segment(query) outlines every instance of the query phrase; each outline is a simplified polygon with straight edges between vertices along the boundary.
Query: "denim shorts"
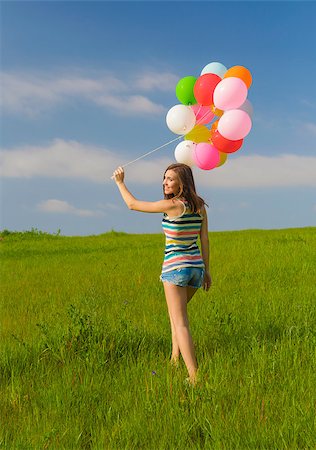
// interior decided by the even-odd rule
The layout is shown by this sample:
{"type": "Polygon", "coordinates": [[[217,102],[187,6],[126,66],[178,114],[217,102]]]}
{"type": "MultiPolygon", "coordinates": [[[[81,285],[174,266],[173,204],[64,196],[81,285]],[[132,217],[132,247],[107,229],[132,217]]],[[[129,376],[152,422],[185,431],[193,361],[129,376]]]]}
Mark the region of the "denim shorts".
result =
{"type": "Polygon", "coordinates": [[[164,282],[165,281],[169,282],[176,285],[184,287],[189,286],[196,288],[200,288],[202,285],[204,279],[205,269],[198,267],[186,267],[172,270],[160,275],[160,281],[164,282]]]}

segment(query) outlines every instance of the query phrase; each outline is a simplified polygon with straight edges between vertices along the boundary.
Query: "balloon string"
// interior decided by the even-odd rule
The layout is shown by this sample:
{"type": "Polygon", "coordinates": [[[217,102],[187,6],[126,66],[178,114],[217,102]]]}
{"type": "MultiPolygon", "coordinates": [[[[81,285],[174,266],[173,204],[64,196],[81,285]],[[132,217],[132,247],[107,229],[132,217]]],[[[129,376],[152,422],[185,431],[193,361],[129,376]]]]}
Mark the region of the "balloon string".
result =
{"type": "MultiPolygon", "coordinates": [[[[129,162],[124,165],[123,165],[120,167],[125,167],[132,163],[137,161],[154,152],[159,150],[164,147],[184,137],[181,135],[176,138],[160,146],[141,156],[132,161],[129,162]]],[[[209,111],[208,111],[195,123],[197,124],[205,118],[209,113],[209,111]]],[[[202,106],[203,105],[199,105],[199,109],[196,115],[198,115],[202,106]]],[[[114,176],[112,176],[111,179],[114,179],[114,176]]]]}
{"type": "MultiPolygon", "coordinates": [[[[199,105],[199,108],[196,114],[196,118],[200,112],[200,111],[202,107],[202,105],[199,105]]],[[[197,123],[199,122],[198,120],[197,123]]],[[[201,118],[200,119],[201,121],[201,118]]]]}
{"type": "MultiPolygon", "coordinates": [[[[209,114],[211,110],[209,111],[208,111],[195,123],[198,124],[209,114]]],[[[199,109],[196,115],[198,115],[200,111],[200,110],[202,107],[202,105],[200,105],[199,109]]]]}
{"type": "Polygon", "coordinates": [[[130,162],[121,167],[125,167],[130,164],[152,153],[174,142],[182,138],[183,137],[182,135],[160,146],[149,152],[134,160],[130,162]]]}
{"type": "MultiPolygon", "coordinates": [[[[150,154],[178,140],[182,138],[184,136],[182,135],[162,145],[147,153],[141,156],[134,160],[129,162],[124,165],[120,166],[123,167],[125,167],[132,163],[137,161],[137,160],[141,159],[150,154]]],[[[111,179],[115,178],[112,175],[111,179]]]]}

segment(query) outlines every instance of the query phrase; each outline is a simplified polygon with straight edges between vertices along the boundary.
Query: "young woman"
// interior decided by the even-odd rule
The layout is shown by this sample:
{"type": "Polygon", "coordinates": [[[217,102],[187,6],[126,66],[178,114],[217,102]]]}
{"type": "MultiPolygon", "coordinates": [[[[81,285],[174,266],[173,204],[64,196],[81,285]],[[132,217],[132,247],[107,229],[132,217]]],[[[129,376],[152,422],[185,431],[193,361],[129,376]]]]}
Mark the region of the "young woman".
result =
{"type": "Polygon", "coordinates": [[[164,199],[156,202],[146,202],[138,200],[129,192],[124,183],[124,171],[122,167],[118,167],[113,173],[113,177],[128,208],[132,210],[150,213],[163,213],[162,225],[166,238],[166,246],[160,279],[163,283],[170,319],[172,335],[172,348],[171,363],[177,365],[181,353],[189,374],[188,382],[195,386],[198,368],[192,338],[190,332],[187,311],[187,304],[192,298],[198,288],[203,287],[207,292],[211,285],[211,276],[209,270],[209,246],[207,213],[204,204],[208,206],[201,197],[197,195],[191,167],[178,163],[169,166],[164,173],[163,184],[164,199]],[[197,243],[197,237],[200,236],[202,256],[197,243]]]}

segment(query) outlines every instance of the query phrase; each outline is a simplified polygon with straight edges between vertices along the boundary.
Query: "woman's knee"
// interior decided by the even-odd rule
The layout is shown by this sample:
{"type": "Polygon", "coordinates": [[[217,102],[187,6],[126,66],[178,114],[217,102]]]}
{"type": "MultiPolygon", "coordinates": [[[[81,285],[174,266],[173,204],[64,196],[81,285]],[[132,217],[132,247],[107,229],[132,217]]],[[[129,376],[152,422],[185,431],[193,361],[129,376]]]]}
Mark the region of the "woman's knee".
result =
{"type": "Polygon", "coordinates": [[[181,332],[188,330],[189,330],[189,325],[188,318],[186,317],[184,318],[182,317],[177,320],[176,319],[175,325],[174,323],[176,333],[181,332]]]}

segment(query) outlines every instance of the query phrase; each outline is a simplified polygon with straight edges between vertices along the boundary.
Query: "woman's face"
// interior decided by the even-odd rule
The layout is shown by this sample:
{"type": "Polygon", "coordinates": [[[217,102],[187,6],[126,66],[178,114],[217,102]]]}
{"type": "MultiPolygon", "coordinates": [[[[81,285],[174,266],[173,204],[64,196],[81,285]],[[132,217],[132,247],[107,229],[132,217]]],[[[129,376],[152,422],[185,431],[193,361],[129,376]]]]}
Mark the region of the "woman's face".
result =
{"type": "Polygon", "coordinates": [[[180,184],[177,177],[176,173],[172,170],[167,170],[165,174],[163,183],[164,191],[165,194],[172,194],[177,195],[179,191],[180,187],[180,184]]]}

